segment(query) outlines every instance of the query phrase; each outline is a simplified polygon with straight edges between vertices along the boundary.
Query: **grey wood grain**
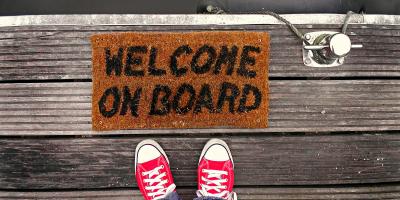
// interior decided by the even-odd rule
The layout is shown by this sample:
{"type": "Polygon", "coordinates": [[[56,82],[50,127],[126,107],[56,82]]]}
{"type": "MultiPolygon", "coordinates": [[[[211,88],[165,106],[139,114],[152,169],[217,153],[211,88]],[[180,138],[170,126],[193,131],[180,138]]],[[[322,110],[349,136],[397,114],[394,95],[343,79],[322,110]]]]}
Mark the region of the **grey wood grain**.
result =
{"type": "MultiPolygon", "coordinates": [[[[370,186],[365,186],[329,187],[325,186],[313,187],[259,187],[241,188],[239,187],[234,189],[238,194],[238,198],[242,200],[274,200],[278,199],[295,200],[335,199],[358,200],[387,199],[400,199],[400,185],[372,185],[370,186]]],[[[105,200],[113,199],[118,200],[144,200],[137,189],[120,189],[118,190],[70,191],[26,192],[0,192],[0,199],[19,199],[17,200],[26,199],[26,200],[33,199],[39,200],[50,199],[64,200],[71,199],[82,199],[105,200]]],[[[183,199],[188,200],[195,198],[195,189],[178,189],[178,192],[183,199]]]]}
{"type": "Polygon", "coordinates": [[[141,134],[174,133],[208,133],[213,132],[217,133],[232,132],[238,133],[243,132],[251,133],[272,132],[313,132],[395,130],[400,129],[400,80],[386,80],[270,80],[270,102],[269,129],[229,129],[225,128],[203,129],[184,129],[142,130],[91,132],[91,82],[39,83],[6,83],[0,84],[0,135],[70,135],[105,134],[141,134]]]}
{"type": "MultiPolygon", "coordinates": [[[[230,146],[235,163],[235,186],[303,185],[332,184],[346,184],[400,182],[400,134],[372,134],[345,135],[267,136],[258,135],[248,136],[228,136],[222,137],[230,146]]],[[[126,188],[136,187],[134,175],[134,148],[141,140],[150,137],[126,137],[70,138],[43,138],[39,137],[31,139],[11,138],[0,138],[0,189],[55,189],[126,188]]],[[[197,162],[202,148],[210,136],[164,136],[155,138],[165,150],[170,160],[172,173],[178,186],[196,186],[197,162]]]]}
{"type": "MultiPolygon", "coordinates": [[[[219,26],[215,25],[203,26],[98,26],[56,26],[0,27],[0,80],[32,80],[55,79],[91,79],[91,50],[89,37],[94,34],[112,32],[137,31],[193,31],[216,30],[245,30],[268,31],[271,35],[270,77],[380,77],[384,76],[395,77],[400,76],[399,60],[398,56],[400,40],[400,30],[398,25],[389,26],[369,25],[350,25],[349,33],[354,43],[362,43],[365,48],[353,50],[342,67],[324,69],[307,67],[302,64],[300,41],[283,25],[233,25],[219,26]]],[[[298,25],[303,32],[323,30],[339,30],[340,25],[298,25]]]]}

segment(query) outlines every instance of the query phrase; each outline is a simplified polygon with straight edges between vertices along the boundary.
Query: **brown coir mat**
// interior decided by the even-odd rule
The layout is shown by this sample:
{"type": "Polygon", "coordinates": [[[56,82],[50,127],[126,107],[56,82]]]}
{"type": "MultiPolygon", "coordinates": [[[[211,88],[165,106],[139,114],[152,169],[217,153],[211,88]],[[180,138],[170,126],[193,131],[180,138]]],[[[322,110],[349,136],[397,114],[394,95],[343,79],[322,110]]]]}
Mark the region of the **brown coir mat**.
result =
{"type": "Polygon", "coordinates": [[[268,123],[268,78],[269,36],[266,32],[225,31],[223,32],[141,32],[117,33],[94,35],[91,39],[93,51],[93,85],[92,108],[92,124],[94,130],[139,129],[166,128],[213,128],[220,127],[251,128],[266,128],[268,123]]]}

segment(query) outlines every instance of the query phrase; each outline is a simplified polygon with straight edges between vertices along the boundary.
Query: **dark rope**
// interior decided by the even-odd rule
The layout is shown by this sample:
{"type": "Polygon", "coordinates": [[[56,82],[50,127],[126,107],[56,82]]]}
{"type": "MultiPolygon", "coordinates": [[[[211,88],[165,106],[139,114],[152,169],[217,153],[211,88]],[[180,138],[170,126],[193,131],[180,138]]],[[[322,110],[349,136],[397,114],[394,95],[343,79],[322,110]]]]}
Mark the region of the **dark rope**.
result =
{"type": "Polygon", "coordinates": [[[351,11],[348,11],[343,24],[342,29],[342,33],[345,34],[346,34],[347,28],[352,15],[355,13],[351,11]]]}
{"type": "MultiPolygon", "coordinates": [[[[286,24],[290,29],[296,36],[307,44],[308,44],[308,41],[304,38],[304,34],[299,30],[291,23],[287,20],[278,14],[271,11],[254,11],[256,12],[240,13],[237,14],[260,14],[269,15],[273,17],[286,24]]],[[[226,14],[226,12],[222,9],[218,7],[210,5],[206,7],[208,13],[215,14],[226,14]]],[[[345,34],[351,17],[354,13],[352,11],[348,11],[344,21],[342,29],[342,33],[345,34]]]]}
{"type": "Polygon", "coordinates": [[[295,35],[300,39],[304,41],[308,41],[304,38],[304,34],[299,30],[291,23],[287,20],[278,14],[271,11],[255,11],[257,12],[252,12],[252,14],[262,14],[269,15],[273,17],[286,24],[295,35]]]}

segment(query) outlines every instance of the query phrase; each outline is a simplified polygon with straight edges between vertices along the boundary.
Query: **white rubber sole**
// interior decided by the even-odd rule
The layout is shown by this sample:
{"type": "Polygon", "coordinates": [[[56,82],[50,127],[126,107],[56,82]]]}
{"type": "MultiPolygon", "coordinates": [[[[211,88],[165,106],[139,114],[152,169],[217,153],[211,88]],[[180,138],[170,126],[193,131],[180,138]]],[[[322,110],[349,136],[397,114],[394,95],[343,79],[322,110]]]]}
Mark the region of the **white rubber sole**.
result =
{"type": "Polygon", "coordinates": [[[150,139],[147,139],[142,141],[137,145],[135,152],[135,175],[136,173],[136,169],[138,157],[138,153],[141,147],[142,147],[146,145],[151,145],[155,147],[166,159],[169,165],[169,161],[168,158],[166,154],[160,145],[155,141],[150,139]]]}
{"type": "Polygon", "coordinates": [[[202,159],[209,148],[214,145],[222,145],[227,151],[233,166],[234,168],[234,163],[233,158],[231,154],[231,152],[227,144],[223,140],[214,138],[212,139],[210,139],[206,144],[203,149],[200,157],[199,162],[200,164],[201,159],[202,159]]]}

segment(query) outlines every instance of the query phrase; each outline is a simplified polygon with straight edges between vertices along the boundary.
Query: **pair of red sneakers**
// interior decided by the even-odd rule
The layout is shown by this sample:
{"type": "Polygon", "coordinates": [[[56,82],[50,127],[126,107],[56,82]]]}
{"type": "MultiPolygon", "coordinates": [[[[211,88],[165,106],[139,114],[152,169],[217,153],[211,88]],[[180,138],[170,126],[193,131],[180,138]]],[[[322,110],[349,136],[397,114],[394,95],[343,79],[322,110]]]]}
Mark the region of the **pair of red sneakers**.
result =
{"type": "MultiPolygon", "coordinates": [[[[238,199],[236,193],[232,192],[234,181],[234,166],[233,159],[227,144],[223,141],[218,139],[210,139],[207,143],[202,151],[198,165],[198,185],[197,196],[204,200],[208,197],[213,199],[234,200],[238,199]]],[[[165,153],[159,144],[153,140],[145,140],[137,145],[135,156],[135,171],[137,183],[145,200],[155,200],[168,199],[175,191],[175,186],[169,165],[169,161],[165,153]]]]}

